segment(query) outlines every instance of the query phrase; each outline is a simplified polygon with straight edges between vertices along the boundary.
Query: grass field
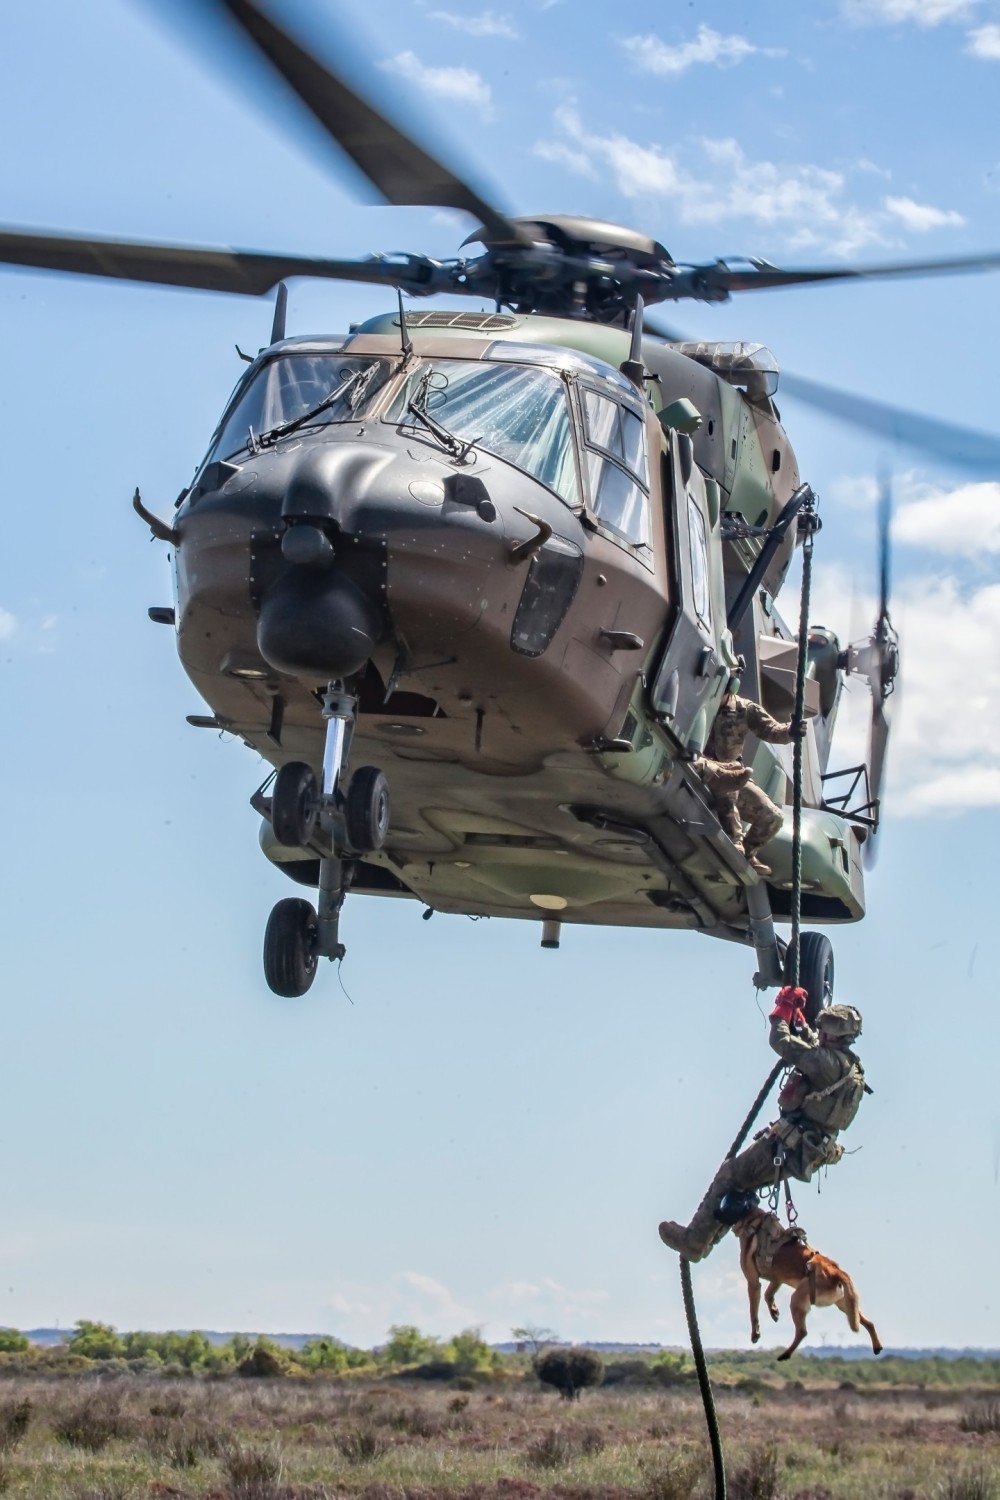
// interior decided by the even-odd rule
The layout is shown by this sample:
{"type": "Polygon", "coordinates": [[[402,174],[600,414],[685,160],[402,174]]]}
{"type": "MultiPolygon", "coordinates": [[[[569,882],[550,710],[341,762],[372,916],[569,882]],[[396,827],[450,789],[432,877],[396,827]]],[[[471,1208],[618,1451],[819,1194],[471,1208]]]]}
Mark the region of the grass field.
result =
{"type": "MultiPolygon", "coordinates": [[[[570,1404],[524,1380],[467,1389],[396,1379],[373,1381],[120,1378],[86,1376],[57,1378],[10,1376],[0,1381],[0,1492],[27,1500],[126,1500],[130,1497],[213,1497],[217,1500],[435,1500],[440,1497],[486,1500],[600,1500],[686,1500],[712,1494],[704,1418],[696,1389],[687,1386],[659,1391],[614,1388],[592,1391],[570,1404]]],[[[732,1500],[1000,1500],[1000,1403],[988,1390],[780,1389],[758,1380],[754,1392],[718,1392],[732,1500]]]]}

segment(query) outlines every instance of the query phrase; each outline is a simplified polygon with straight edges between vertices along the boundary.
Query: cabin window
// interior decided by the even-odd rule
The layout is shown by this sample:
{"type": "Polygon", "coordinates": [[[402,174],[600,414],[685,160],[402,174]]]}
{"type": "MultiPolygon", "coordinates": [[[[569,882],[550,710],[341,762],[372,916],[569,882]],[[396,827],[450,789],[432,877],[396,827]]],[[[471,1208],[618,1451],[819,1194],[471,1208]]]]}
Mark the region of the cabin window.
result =
{"type": "Polygon", "coordinates": [[[692,605],[700,622],[709,627],[711,622],[708,551],[705,519],[693,496],[688,493],[688,522],[692,584],[692,605]]]}
{"type": "Polygon", "coordinates": [[[386,421],[420,428],[419,419],[407,409],[414,400],[422,401],[429,416],[453,437],[481,448],[537,479],[573,507],[580,503],[575,448],[565,384],[559,373],[543,367],[453,360],[438,360],[417,364],[386,414],[386,421]]]}
{"type": "Polygon", "coordinates": [[[390,362],[368,356],[348,357],[340,353],[289,354],[270,360],[250,376],[249,382],[238,392],[223,419],[206,460],[232,458],[252,447],[251,428],[255,440],[266,439],[277,427],[315,412],[303,426],[310,427],[357,420],[367,409],[375,392],[385,383],[391,368],[390,362]],[[316,411],[331,396],[337,397],[316,411]]]}
{"type": "Polygon", "coordinates": [[[587,448],[587,462],[592,508],[599,521],[635,546],[649,546],[648,465],[645,424],[642,418],[629,407],[594,390],[587,388],[582,391],[587,448]]]}

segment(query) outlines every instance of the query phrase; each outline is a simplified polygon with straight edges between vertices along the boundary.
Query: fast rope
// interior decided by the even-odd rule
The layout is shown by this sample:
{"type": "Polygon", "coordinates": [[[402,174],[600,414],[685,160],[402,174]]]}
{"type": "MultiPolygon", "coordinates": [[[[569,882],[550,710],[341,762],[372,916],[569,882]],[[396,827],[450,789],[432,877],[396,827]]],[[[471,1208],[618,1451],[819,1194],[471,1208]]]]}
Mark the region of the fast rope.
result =
{"type": "MultiPolygon", "coordinates": [[[[691,1262],[682,1255],[680,1261],[682,1295],[690,1342],[707,1424],[714,1472],[715,1500],[727,1500],[725,1462],[715,1402],[698,1323],[691,1276],[691,1262]]],[[[803,718],[808,636],[808,620],[814,535],[820,524],[815,512],[815,499],[810,490],[798,519],[803,556],[794,705],[792,723],[797,726],[805,724],[803,718]]],[[[800,932],[802,876],[801,824],[803,767],[803,735],[797,733],[793,741],[793,810],[791,935],[787,956],[786,982],[798,987],[800,973],[799,936],[800,932]]],[[[740,1150],[785,1065],[780,1059],[771,1069],[725,1158],[730,1161],[740,1150]]]]}

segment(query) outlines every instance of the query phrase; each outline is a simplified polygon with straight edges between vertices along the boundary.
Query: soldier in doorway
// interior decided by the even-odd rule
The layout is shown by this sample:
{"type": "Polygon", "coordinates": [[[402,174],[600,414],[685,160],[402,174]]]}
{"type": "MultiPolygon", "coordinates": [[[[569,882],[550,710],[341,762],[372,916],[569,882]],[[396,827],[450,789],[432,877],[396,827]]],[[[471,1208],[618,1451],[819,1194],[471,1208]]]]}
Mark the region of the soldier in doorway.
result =
{"type": "Polygon", "coordinates": [[[694,763],[710,793],[716,813],[725,832],[759,875],[771,875],[771,869],[759,857],[758,851],[777,833],[782,823],[781,811],[762,789],[752,782],[750,769],[743,765],[742,752],[747,735],[751,733],[767,743],[786,744],[805,732],[805,726],[775,720],[758,704],[738,694],[740,679],[733,677],[719,707],[703,754],[694,763]]]}
{"type": "Polygon", "coordinates": [[[788,986],[780,990],[771,1017],[770,1046],[793,1070],[779,1096],[779,1118],[759,1133],[751,1146],[723,1164],[687,1228],[668,1220],[659,1225],[660,1240],[690,1260],[701,1260],[726,1233],[730,1222],[717,1214],[724,1197],[731,1193],[751,1193],[775,1184],[782,1174],[808,1182],[819,1167],[835,1164],[844,1153],[837,1136],[853,1122],[864,1094],[869,1092],[862,1066],[850,1045],[861,1033],[862,1015],[850,1005],[833,1005],[820,1012],[815,1033],[806,1023],[802,1009],[807,998],[806,991],[788,986]]]}

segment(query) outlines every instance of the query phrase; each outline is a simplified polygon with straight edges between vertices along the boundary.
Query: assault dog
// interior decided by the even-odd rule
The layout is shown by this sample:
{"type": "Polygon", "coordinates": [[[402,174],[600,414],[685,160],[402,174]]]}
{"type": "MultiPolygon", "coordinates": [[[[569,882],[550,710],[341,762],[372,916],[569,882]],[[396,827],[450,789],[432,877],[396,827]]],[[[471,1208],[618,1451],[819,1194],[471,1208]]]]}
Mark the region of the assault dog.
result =
{"type": "Polygon", "coordinates": [[[778,1360],[788,1360],[806,1336],[806,1317],[810,1306],[838,1306],[847,1318],[854,1333],[863,1326],[870,1338],[874,1354],[878,1355],[883,1349],[874,1325],[861,1311],[855,1286],[849,1275],[838,1265],[809,1246],[802,1230],[784,1228],[775,1214],[758,1207],[732,1226],[740,1244],[740,1266],[747,1281],[751,1320],[751,1339],[754,1344],[760,1340],[759,1312],[762,1277],[768,1278],[763,1298],[773,1321],[778,1321],[779,1311],[773,1298],[781,1284],[793,1287],[790,1306],[795,1333],[792,1343],[778,1356],[778,1360]]]}

